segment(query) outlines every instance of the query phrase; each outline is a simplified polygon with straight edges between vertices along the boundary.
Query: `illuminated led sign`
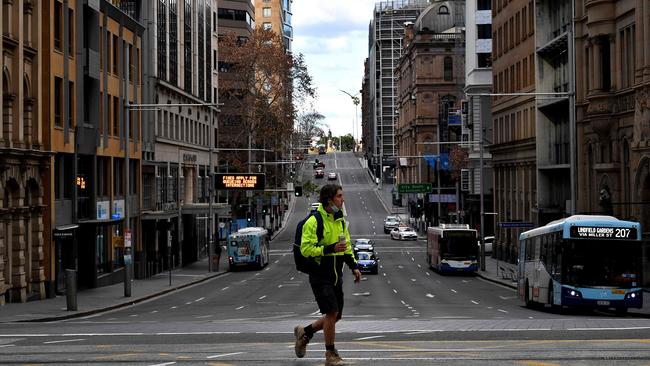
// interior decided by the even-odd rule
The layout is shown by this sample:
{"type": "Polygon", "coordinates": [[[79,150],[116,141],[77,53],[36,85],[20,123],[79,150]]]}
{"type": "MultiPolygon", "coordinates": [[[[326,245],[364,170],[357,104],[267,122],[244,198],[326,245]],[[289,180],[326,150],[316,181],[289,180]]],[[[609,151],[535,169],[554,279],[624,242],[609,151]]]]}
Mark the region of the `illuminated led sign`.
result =
{"type": "Polygon", "coordinates": [[[637,240],[637,232],[636,228],[605,227],[574,226],[570,228],[570,236],[573,238],[587,238],[610,239],[630,239],[637,240]]]}
{"type": "Polygon", "coordinates": [[[265,186],[265,175],[256,173],[215,173],[215,190],[264,190],[265,186]]]}

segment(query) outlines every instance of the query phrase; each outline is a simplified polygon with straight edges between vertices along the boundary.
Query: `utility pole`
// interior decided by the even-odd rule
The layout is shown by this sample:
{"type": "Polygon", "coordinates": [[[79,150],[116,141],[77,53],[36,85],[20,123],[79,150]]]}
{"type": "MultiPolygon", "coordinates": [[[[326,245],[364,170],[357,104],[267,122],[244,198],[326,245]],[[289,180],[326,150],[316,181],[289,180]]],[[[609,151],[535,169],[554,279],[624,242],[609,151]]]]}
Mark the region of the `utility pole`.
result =
{"type": "MultiPolygon", "coordinates": [[[[124,228],[124,269],[125,273],[124,278],[124,297],[131,297],[132,258],[131,253],[131,241],[129,205],[130,191],[130,161],[129,157],[130,121],[130,109],[128,109],[129,93],[128,95],[130,52],[124,52],[126,58],[123,58],[124,82],[124,104],[127,108],[124,108],[125,121],[124,140],[125,162],[125,189],[124,212],[125,221],[124,228]]],[[[135,100],[135,92],[134,97],[135,100]]]]}

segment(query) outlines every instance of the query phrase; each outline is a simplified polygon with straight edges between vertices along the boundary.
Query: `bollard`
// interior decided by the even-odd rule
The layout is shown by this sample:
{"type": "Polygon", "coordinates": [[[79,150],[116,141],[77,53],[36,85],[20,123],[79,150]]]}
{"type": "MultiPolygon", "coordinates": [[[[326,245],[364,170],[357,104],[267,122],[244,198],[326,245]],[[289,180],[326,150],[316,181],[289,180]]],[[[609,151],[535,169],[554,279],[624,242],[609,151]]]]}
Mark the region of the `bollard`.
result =
{"type": "Polygon", "coordinates": [[[66,281],[66,295],[67,311],[77,311],[77,272],[73,269],[66,269],[65,271],[66,277],[65,275],[66,281]]]}

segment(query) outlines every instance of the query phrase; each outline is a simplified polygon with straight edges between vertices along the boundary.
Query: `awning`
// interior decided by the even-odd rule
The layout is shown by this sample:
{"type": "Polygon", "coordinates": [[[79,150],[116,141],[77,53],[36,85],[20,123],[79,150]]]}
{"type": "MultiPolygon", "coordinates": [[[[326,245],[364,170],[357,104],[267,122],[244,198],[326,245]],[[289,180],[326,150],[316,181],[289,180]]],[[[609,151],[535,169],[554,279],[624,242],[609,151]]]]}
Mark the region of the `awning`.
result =
{"type": "Polygon", "coordinates": [[[142,220],[166,220],[178,217],[178,210],[173,210],[175,211],[146,211],[141,213],[140,218],[142,220]]]}
{"type": "Polygon", "coordinates": [[[92,219],[88,220],[78,221],[78,224],[83,225],[89,224],[102,225],[107,225],[119,223],[123,221],[124,221],[124,217],[117,219],[108,219],[102,220],[92,219]]]}
{"type": "Polygon", "coordinates": [[[67,225],[63,225],[57,226],[54,228],[53,237],[56,238],[70,238],[74,237],[75,232],[73,231],[75,230],[80,226],[76,224],[69,224],[67,225]]]}

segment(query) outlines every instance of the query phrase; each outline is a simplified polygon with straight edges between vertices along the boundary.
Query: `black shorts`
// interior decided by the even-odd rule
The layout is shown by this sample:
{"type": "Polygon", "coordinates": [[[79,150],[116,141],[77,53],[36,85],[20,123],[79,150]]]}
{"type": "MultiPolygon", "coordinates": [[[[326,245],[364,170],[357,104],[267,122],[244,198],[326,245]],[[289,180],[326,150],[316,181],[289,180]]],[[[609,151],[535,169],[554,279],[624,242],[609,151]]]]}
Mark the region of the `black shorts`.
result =
{"type": "Polygon", "coordinates": [[[341,319],[344,302],[342,287],[342,284],[335,285],[319,281],[310,282],[313,292],[320,311],[323,314],[329,313],[333,311],[338,312],[337,319],[341,319]]]}

